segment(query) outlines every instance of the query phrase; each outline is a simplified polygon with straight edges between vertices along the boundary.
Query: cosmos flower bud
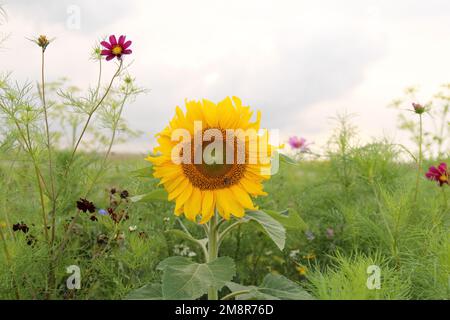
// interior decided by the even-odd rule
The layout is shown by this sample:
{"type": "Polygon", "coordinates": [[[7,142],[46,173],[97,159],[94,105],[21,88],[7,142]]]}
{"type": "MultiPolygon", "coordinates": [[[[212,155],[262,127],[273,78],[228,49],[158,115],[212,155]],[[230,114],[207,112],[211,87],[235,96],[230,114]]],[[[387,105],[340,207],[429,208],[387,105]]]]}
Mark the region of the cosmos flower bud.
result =
{"type": "Polygon", "coordinates": [[[418,114],[423,114],[426,110],[424,106],[418,103],[412,103],[413,109],[414,107],[414,112],[418,114]]]}
{"type": "Polygon", "coordinates": [[[37,44],[40,48],[41,47],[43,52],[45,51],[47,47],[53,40],[49,40],[46,35],[41,35],[37,38],[33,39],[28,39],[30,40],[37,44]]]}

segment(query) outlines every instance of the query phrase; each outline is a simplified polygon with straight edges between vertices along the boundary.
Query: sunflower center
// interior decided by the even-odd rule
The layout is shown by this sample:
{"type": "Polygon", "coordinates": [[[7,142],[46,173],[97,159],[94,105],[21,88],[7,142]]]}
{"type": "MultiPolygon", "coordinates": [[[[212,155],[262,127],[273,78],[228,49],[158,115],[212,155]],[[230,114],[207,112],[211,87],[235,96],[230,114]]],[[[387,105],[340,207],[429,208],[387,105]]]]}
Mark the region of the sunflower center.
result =
{"type": "Polygon", "coordinates": [[[114,55],[118,55],[122,54],[122,47],[118,45],[117,45],[112,48],[112,52],[114,55]]]}
{"type": "Polygon", "coordinates": [[[202,160],[200,164],[194,164],[194,149],[192,148],[190,164],[182,164],[182,168],[185,175],[190,181],[192,185],[202,190],[210,190],[227,188],[239,182],[244,175],[246,164],[244,163],[237,163],[237,141],[235,137],[233,148],[227,148],[226,137],[225,132],[223,135],[224,139],[220,141],[222,148],[222,153],[214,149],[210,154],[204,154],[205,148],[213,142],[202,142],[202,160]],[[234,163],[226,163],[227,152],[234,152],[234,163]]]}

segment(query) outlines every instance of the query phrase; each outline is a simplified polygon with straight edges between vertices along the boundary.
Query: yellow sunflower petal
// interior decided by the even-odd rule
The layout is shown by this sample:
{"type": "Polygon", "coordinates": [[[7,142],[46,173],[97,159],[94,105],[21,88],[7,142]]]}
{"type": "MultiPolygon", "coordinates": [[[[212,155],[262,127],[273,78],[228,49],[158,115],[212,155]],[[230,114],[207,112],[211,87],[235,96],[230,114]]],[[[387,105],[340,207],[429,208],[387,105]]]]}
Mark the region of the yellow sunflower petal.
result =
{"type": "Polygon", "coordinates": [[[214,213],[214,205],[215,201],[214,196],[214,192],[212,191],[204,191],[203,194],[202,206],[201,210],[202,218],[200,222],[201,224],[205,223],[210,220],[214,213]]]}
{"type": "Polygon", "coordinates": [[[184,211],[185,215],[189,220],[194,221],[195,221],[196,216],[200,213],[202,201],[202,195],[201,191],[197,188],[193,188],[192,194],[191,195],[184,205],[184,211]]]}

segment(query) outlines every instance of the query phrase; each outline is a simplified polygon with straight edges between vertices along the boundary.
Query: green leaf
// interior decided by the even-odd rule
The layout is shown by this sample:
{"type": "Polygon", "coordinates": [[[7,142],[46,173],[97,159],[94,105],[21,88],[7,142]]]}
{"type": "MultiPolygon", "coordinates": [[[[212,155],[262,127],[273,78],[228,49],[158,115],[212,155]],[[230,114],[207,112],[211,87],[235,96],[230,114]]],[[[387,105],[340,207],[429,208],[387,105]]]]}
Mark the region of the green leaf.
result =
{"type": "Polygon", "coordinates": [[[281,161],[282,162],[286,163],[286,164],[298,166],[300,164],[293,159],[286,155],[285,154],[279,153],[279,158],[281,161]]]}
{"type": "Polygon", "coordinates": [[[273,218],[268,214],[263,211],[259,210],[257,211],[247,211],[245,217],[247,219],[253,220],[260,224],[267,234],[274,242],[280,250],[283,250],[285,245],[286,239],[286,231],[282,224],[273,218]]]}
{"type": "Polygon", "coordinates": [[[269,274],[264,277],[262,284],[258,287],[252,286],[244,286],[229,281],[226,285],[232,292],[243,291],[248,291],[248,293],[244,293],[236,296],[236,300],[310,300],[315,299],[301,287],[294,282],[281,275],[269,274]]]}
{"type": "Polygon", "coordinates": [[[161,300],[162,298],[162,285],[159,283],[150,283],[138,289],[131,291],[125,298],[125,299],[130,300],[161,300]]]}
{"type": "Polygon", "coordinates": [[[295,211],[291,209],[280,212],[278,212],[270,210],[263,210],[273,218],[282,224],[286,230],[291,231],[302,231],[307,229],[307,225],[306,224],[301,218],[299,214],[295,211]]]}
{"type": "Polygon", "coordinates": [[[155,189],[148,193],[131,197],[129,199],[133,202],[148,202],[159,201],[159,200],[163,201],[167,201],[168,197],[168,196],[167,192],[163,189],[155,189]]]}
{"type": "Polygon", "coordinates": [[[199,264],[192,261],[184,257],[169,257],[161,262],[156,268],[163,271],[162,284],[162,288],[163,298],[172,300],[185,299],[196,299],[207,293],[209,287],[213,286],[219,291],[226,283],[232,279],[235,274],[235,265],[232,259],[228,257],[220,257],[211,262],[199,264]]]}

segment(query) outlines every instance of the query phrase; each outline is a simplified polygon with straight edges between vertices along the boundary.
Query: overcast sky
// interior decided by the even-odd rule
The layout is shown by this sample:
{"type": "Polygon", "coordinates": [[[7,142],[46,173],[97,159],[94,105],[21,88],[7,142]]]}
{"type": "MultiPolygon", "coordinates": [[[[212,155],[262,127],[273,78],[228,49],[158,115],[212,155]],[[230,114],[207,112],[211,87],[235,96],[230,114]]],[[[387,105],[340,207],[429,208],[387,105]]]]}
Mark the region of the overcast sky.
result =
{"type": "MultiPolygon", "coordinates": [[[[396,128],[396,111],[386,108],[391,100],[402,95],[404,88],[416,84],[422,88],[420,99],[426,100],[442,84],[450,81],[450,0],[411,0],[279,1],[251,0],[205,1],[182,0],[178,1],[54,0],[4,0],[4,6],[8,14],[8,22],[1,26],[3,32],[11,35],[1,51],[0,70],[12,70],[17,79],[36,81],[39,77],[39,55],[35,46],[24,38],[45,34],[56,39],[47,52],[47,80],[68,76],[74,84],[85,87],[96,82],[96,67],[88,59],[92,47],[99,38],[111,34],[126,34],[133,42],[133,64],[130,70],[140,85],[151,91],[126,108],[125,116],[132,128],[141,130],[145,134],[120,148],[147,153],[154,141],[153,135],[163,128],[172,116],[176,105],[183,106],[185,98],[194,99],[207,98],[216,102],[227,96],[237,95],[247,104],[263,111],[263,127],[280,129],[282,136],[296,134],[320,144],[329,136],[332,125],[329,118],[344,110],[359,115],[354,119],[364,138],[387,136],[402,141],[403,137],[396,128]],[[70,10],[74,4],[80,11],[80,29],[69,29],[70,10]]],[[[114,69],[114,64],[107,64],[110,74],[114,69]]]]}

